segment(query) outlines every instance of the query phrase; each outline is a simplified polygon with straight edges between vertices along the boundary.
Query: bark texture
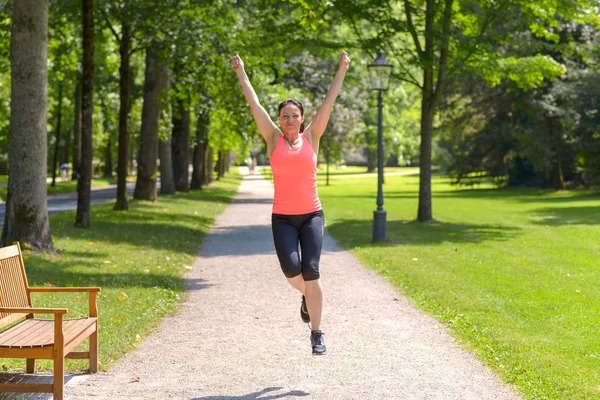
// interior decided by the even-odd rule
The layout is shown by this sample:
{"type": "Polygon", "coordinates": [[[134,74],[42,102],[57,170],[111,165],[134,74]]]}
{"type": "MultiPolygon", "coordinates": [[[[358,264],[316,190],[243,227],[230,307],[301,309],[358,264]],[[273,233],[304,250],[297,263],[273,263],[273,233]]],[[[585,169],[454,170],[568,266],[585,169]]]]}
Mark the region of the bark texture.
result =
{"type": "Polygon", "coordinates": [[[173,120],[172,143],[172,149],[173,171],[176,191],[185,192],[189,192],[189,181],[190,147],[189,143],[190,139],[190,113],[189,109],[185,104],[183,100],[177,100],[177,111],[174,115],[173,120]]]}
{"type": "Polygon", "coordinates": [[[81,76],[78,75],[76,87],[75,91],[74,112],[73,139],[73,147],[72,162],[73,166],[72,175],[72,180],[77,180],[80,174],[81,156],[81,135],[82,105],[81,76]]]}
{"type": "Polygon", "coordinates": [[[159,59],[157,52],[157,44],[153,42],[153,45],[148,47],[146,51],[146,67],[143,94],[144,99],[143,103],[137,178],[134,194],[134,199],[141,200],[156,201],[157,164],[158,154],[159,130],[160,114],[161,104],[159,96],[161,91],[165,88],[166,75],[165,72],[165,63],[159,59]]]}
{"type": "Polygon", "coordinates": [[[130,152],[130,142],[128,128],[128,116],[130,108],[129,105],[130,99],[129,93],[130,59],[130,40],[131,29],[129,23],[122,23],[122,35],[120,43],[120,100],[119,123],[118,159],[117,182],[117,196],[115,205],[113,209],[119,211],[124,210],[128,210],[128,202],[126,194],[126,180],[128,173],[128,168],[130,152]]]}
{"type": "Polygon", "coordinates": [[[88,228],[90,223],[91,189],[92,169],[93,147],[92,143],[93,115],[93,83],[94,61],[93,62],[94,41],[93,0],[82,0],[83,22],[83,70],[82,93],[82,124],[81,147],[81,174],[78,181],[77,190],[78,196],[75,227],[88,228]]]}
{"type": "Polygon", "coordinates": [[[9,158],[10,162],[6,212],[0,245],[5,246],[18,240],[35,251],[55,252],[50,232],[47,207],[47,116],[47,57],[48,35],[48,2],[36,0],[21,0],[12,3],[11,48],[11,124],[9,158]]]}
{"type": "Polygon", "coordinates": [[[160,170],[161,181],[160,194],[176,194],[174,179],[173,174],[172,151],[172,147],[170,138],[165,141],[159,141],[159,148],[160,170]]]}
{"type": "Polygon", "coordinates": [[[208,148],[207,144],[208,138],[208,131],[210,122],[209,117],[209,112],[205,110],[201,110],[198,114],[197,118],[196,141],[193,153],[193,169],[190,187],[191,190],[200,190],[204,182],[205,169],[206,163],[206,158],[208,154],[208,148]]]}

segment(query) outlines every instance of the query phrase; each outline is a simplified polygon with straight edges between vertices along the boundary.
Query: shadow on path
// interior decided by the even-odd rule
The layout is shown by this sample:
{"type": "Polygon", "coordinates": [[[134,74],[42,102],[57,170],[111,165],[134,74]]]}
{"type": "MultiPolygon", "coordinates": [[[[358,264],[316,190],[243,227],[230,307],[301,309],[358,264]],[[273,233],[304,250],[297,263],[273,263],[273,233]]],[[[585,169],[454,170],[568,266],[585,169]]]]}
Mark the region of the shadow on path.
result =
{"type": "Polygon", "coordinates": [[[269,387],[271,388],[266,388],[261,391],[252,393],[246,395],[238,396],[215,396],[199,397],[191,399],[193,400],[253,400],[251,399],[260,400],[267,400],[287,398],[296,397],[304,397],[309,395],[309,393],[302,391],[298,390],[290,391],[286,393],[276,394],[267,394],[270,392],[278,391],[282,389],[281,387],[269,387]]]}

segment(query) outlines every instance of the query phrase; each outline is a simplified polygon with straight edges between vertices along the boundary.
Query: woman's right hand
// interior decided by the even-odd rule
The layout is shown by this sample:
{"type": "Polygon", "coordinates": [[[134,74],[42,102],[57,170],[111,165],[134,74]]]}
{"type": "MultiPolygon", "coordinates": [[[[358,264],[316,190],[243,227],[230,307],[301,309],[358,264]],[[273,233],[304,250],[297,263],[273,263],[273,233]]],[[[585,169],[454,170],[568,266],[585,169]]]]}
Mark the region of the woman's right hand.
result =
{"type": "Polygon", "coordinates": [[[234,71],[244,70],[244,64],[242,60],[238,54],[236,54],[233,58],[232,64],[231,66],[234,71]]]}

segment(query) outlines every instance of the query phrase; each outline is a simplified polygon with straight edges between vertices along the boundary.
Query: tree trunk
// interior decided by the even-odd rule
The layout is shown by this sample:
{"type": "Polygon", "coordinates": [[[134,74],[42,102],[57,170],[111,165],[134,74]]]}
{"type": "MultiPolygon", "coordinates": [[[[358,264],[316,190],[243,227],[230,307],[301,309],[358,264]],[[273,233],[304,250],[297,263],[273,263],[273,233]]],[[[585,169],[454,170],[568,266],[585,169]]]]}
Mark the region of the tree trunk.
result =
{"type": "Polygon", "coordinates": [[[62,159],[60,160],[60,164],[64,164],[65,163],[69,164],[70,160],[70,152],[71,140],[72,134],[70,130],[66,130],[63,147],[62,150],[63,150],[62,159]]]}
{"type": "Polygon", "coordinates": [[[109,133],[109,136],[108,141],[105,147],[104,154],[104,168],[103,177],[106,178],[111,178],[113,175],[112,151],[112,139],[110,135],[109,133]]]}
{"type": "Polygon", "coordinates": [[[421,222],[428,222],[432,220],[431,176],[431,155],[433,128],[434,106],[434,43],[435,39],[434,24],[434,18],[435,14],[434,5],[434,0],[427,0],[426,5],[425,48],[423,53],[421,53],[421,60],[423,67],[423,86],[421,92],[422,99],[421,103],[420,150],[420,171],[419,194],[419,200],[417,220],[421,222]]]}
{"type": "Polygon", "coordinates": [[[423,222],[427,222],[432,220],[431,174],[431,157],[433,129],[433,121],[434,113],[428,101],[429,96],[423,89],[423,96],[421,116],[421,130],[420,134],[421,138],[420,149],[419,202],[417,220],[423,222]]]}
{"type": "Polygon", "coordinates": [[[189,169],[190,159],[189,155],[190,125],[190,111],[185,105],[183,100],[177,100],[177,112],[173,115],[172,151],[173,171],[176,191],[185,192],[189,192],[189,169]]]}
{"type": "Polygon", "coordinates": [[[102,96],[100,100],[102,109],[103,117],[103,131],[108,134],[108,139],[104,151],[104,166],[103,177],[108,178],[112,177],[113,173],[112,145],[113,132],[110,131],[108,122],[109,118],[108,111],[108,107],[102,96]]]}
{"type": "Polygon", "coordinates": [[[91,190],[93,147],[92,137],[93,131],[93,82],[94,62],[93,58],[94,48],[93,0],[82,0],[83,28],[83,60],[82,67],[83,71],[82,90],[82,122],[81,145],[81,174],[77,186],[77,193],[78,195],[76,217],[74,227],[89,228],[90,224],[91,190]]]}
{"type": "Polygon", "coordinates": [[[160,194],[176,194],[173,172],[172,153],[172,147],[170,139],[166,141],[159,141],[159,148],[160,170],[160,179],[161,183],[160,188],[160,194]]]}
{"type": "Polygon", "coordinates": [[[196,142],[193,154],[193,169],[190,187],[191,190],[200,190],[204,182],[205,168],[207,153],[207,144],[206,146],[210,121],[209,117],[210,115],[208,110],[200,109],[197,115],[196,138],[196,142]]]}
{"type": "Polygon", "coordinates": [[[205,171],[204,170],[206,154],[207,152],[206,145],[203,141],[194,145],[193,162],[193,169],[192,178],[190,186],[190,190],[201,190],[203,184],[205,171]]]}
{"type": "Polygon", "coordinates": [[[156,201],[157,162],[158,154],[160,112],[161,105],[159,97],[161,90],[165,88],[165,65],[158,57],[156,50],[156,43],[146,49],[146,67],[144,87],[144,97],[142,113],[142,120],[139,151],[137,180],[133,199],[141,200],[156,201]]]}
{"type": "Polygon", "coordinates": [[[212,147],[210,146],[208,140],[207,143],[207,155],[205,163],[204,171],[205,171],[204,177],[203,184],[206,185],[210,184],[213,180],[214,162],[214,151],[212,147]]]}
{"type": "Polygon", "coordinates": [[[548,135],[551,145],[551,183],[553,188],[557,190],[564,190],[565,188],[564,179],[560,154],[560,149],[561,145],[560,140],[560,135],[557,135],[555,131],[555,119],[548,116],[545,118],[548,131],[548,135]]]}
{"type": "Polygon", "coordinates": [[[59,100],[57,113],[56,140],[55,144],[53,161],[52,178],[52,186],[55,187],[57,169],[58,167],[58,156],[60,145],[61,124],[62,114],[63,90],[64,82],[61,80],[59,84],[59,100]]]}
{"type": "Polygon", "coordinates": [[[217,173],[217,178],[215,179],[219,180],[222,178],[223,174],[223,170],[224,158],[223,160],[224,155],[223,151],[219,151],[218,154],[218,156],[216,164],[215,169],[217,173]]]}
{"type": "Polygon", "coordinates": [[[120,75],[120,100],[119,123],[118,159],[117,182],[117,196],[115,205],[113,209],[117,211],[128,210],[128,205],[126,189],[126,180],[128,173],[128,168],[130,148],[130,142],[128,128],[128,116],[130,108],[129,89],[130,51],[130,25],[123,21],[122,28],[122,34],[119,52],[121,59],[119,71],[120,75]]]}
{"type": "Polygon", "coordinates": [[[11,68],[11,89],[10,142],[9,155],[10,165],[5,217],[0,246],[7,246],[15,241],[19,241],[37,251],[55,252],[51,235],[47,207],[47,99],[48,92],[47,83],[48,9],[48,2],[36,0],[21,0],[12,3],[11,50],[10,54],[11,68]]]}
{"type": "Polygon", "coordinates": [[[82,109],[81,111],[82,103],[81,83],[82,77],[78,72],[76,85],[75,98],[74,123],[73,142],[73,162],[72,180],[78,180],[80,175],[81,163],[81,135],[82,109]]]}

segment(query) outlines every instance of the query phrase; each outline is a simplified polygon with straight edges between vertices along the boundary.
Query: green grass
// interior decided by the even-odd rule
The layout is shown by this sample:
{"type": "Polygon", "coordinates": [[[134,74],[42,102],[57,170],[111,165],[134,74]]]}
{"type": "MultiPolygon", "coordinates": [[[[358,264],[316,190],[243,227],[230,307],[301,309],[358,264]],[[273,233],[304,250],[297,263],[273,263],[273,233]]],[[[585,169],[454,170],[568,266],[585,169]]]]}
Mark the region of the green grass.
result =
{"type": "MultiPolygon", "coordinates": [[[[183,275],[191,265],[214,219],[225,207],[236,193],[241,177],[237,171],[232,170],[225,178],[200,191],[179,193],[175,196],[160,196],[156,203],[129,201],[129,212],[112,212],[113,202],[92,207],[91,229],[73,229],[75,211],[50,216],[51,235],[60,256],[26,254],[25,264],[30,286],[98,286],[102,288],[98,302],[100,325],[100,369],[105,370],[114,364],[153,329],[163,317],[174,312],[184,292],[183,275]]],[[[33,305],[40,306],[69,307],[68,318],[87,314],[87,294],[52,295],[33,294],[33,305]]],[[[24,369],[24,360],[0,359],[0,371],[24,369]]],[[[88,363],[80,360],[67,360],[66,370],[86,369],[88,363]]],[[[188,283],[196,290],[202,290],[204,283],[200,280],[188,283]]],[[[39,361],[40,369],[51,369],[51,363],[39,361]]]]}
{"type": "Polygon", "coordinates": [[[414,304],[444,323],[459,341],[529,399],[600,399],[600,343],[598,332],[600,324],[600,192],[570,191],[558,192],[522,189],[497,189],[485,185],[467,190],[452,186],[446,178],[433,177],[433,214],[436,221],[426,224],[415,222],[418,203],[418,176],[386,176],[384,196],[387,213],[387,238],[383,244],[371,244],[373,211],[376,207],[376,177],[345,179],[333,178],[330,186],[324,186],[320,180],[319,193],[324,207],[328,231],[367,267],[376,271],[408,297],[414,304]]]}

